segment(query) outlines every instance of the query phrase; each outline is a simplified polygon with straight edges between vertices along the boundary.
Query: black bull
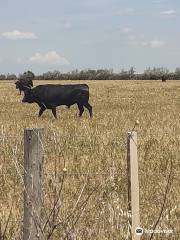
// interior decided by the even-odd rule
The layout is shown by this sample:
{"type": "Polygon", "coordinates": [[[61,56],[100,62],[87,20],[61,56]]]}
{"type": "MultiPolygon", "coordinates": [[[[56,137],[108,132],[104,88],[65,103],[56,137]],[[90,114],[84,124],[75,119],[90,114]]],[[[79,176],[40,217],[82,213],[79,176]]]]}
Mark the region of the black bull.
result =
{"type": "Polygon", "coordinates": [[[30,79],[19,79],[19,80],[15,82],[16,88],[17,89],[19,89],[20,93],[21,96],[21,91],[25,91],[28,87],[29,88],[33,87],[33,81],[30,79]]]}
{"type": "Polygon", "coordinates": [[[77,104],[77,105],[79,109],[79,116],[81,117],[84,111],[85,106],[88,110],[91,118],[92,116],[92,107],[89,103],[89,88],[87,84],[83,84],[61,85],[47,84],[45,85],[40,85],[34,88],[30,89],[26,89],[24,92],[24,97],[22,101],[23,102],[32,103],[36,103],[38,104],[40,108],[39,113],[39,117],[41,116],[43,112],[47,109],[51,109],[53,114],[55,118],[57,118],[56,111],[56,107],[62,105],[66,105],[69,109],[72,104],[77,104]]]}

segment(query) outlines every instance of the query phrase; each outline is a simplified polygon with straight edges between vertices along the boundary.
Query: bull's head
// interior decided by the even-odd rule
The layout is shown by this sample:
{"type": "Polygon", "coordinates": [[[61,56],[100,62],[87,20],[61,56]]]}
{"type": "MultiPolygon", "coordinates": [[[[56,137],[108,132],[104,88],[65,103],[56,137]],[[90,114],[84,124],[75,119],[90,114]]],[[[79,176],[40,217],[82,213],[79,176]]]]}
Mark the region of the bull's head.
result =
{"type": "Polygon", "coordinates": [[[16,88],[17,89],[19,89],[19,80],[15,82],[16,88]]]}
{"type": "Polygon", "coordinates": [[[35,101],[33,93],[31,89],[32,88],[26,88],[26,90],[24,92],[24,96],[22,100],[23,103],[33,103],[35,101]]]}

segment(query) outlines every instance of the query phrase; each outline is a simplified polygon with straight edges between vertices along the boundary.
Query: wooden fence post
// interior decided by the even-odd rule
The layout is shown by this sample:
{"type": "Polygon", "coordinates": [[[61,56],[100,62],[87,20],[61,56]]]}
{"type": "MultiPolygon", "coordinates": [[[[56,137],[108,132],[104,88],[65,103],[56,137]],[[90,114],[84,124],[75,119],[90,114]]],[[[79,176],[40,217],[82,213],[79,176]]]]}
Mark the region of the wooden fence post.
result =
{"type": "Polygon", "coordinates": [[[141,232],[140,234],[136,234],[136,228],[141,226],[140,225],[139,205],[139,190],[138,171],[138,167],[137,148],[137,133],[135,131],[129,132],[128,131],[127,146],[127,165],[128,185],[128,202],[129,222],[130,226],[129,239],[135,240],[139,240],[140,238],[141,232]]]}
{"type": "Polygon", "coordinates": [[[39,239],[39,240],[43,239],[43,235],[41,230],[42,228],[41,209],[42,211],[42,174],[43,152],[43,146],[42,137],[43,129],[25,129],[24,132],[24,208],[23,231],[23,240],[34,240],[39,239]]]}

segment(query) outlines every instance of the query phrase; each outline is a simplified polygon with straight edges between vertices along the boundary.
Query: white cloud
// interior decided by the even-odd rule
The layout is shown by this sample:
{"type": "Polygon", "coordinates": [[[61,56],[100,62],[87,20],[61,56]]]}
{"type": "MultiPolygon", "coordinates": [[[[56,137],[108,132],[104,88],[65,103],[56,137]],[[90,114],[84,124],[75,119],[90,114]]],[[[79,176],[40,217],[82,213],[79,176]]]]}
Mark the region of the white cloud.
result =
{"type": "Polygon", "coordinates": [[[176,11],[172,9],[164,11],[162,11],[159,13],[162,15],[166,15],[171,16],[176,14],[176,11]]]}
{"type": "Polygon", "coordinates": [[[150,42],[150,46],[153,48],[157,48],[164,47],[166,43],[164,41],[158,40],[153,40],[151,41],[150,42]]]}
{"type": "Polygon", "coordinates": [[[148,42],[143,41],[145,42],[141,42],[141,45],[144,46],[148,46],[152,48],[160,48],[165,46],[166,44],[167,43],[161,40],[152,40],[148,42]]]}
{"type": "Polygon", "coordinates": [[[157,40],[145,41],[138,40],[135,36],[130,36],[132,37],[128,37],[128,41],[126,42],[130,45],[133,45],[146,47],[153,48],[161,48],[165,46],[166,44],[166,42],[161,40],[157,40]]]}
{"type": "Polygon", "coordinates": [[[7,39],[13,40],[28,39],[35,39],[38,37],[34,34],[36,33],[28,32],[22,32],[18,30],[13,30],[15,31],[8,32],[4,32],[2,33],[2,37],[6,38],[7,39]]]}
{"type": "Polygon", "coordinates": [[[64,57],[59,55],[56,51],[50,51],[44,54],[38,53],[38,52],[36,53],[31,57],[29,59],[30,62],[40,64],[56,64],[65,65],[69,65],[69,64],[68,60],[64,57]]]}

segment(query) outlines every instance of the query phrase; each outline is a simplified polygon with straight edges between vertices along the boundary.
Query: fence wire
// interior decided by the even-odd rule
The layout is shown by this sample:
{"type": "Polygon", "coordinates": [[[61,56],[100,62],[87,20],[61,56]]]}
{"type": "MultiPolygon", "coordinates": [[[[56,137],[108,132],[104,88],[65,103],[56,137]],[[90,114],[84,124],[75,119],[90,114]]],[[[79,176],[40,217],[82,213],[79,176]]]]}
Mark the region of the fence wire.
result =
{"type": "MultiPolygon", "coordinates": [[[[75,176],[84,176],[88,177],[99,176],[110,176],[112,172],[111,171],[93,172],[88,171],[84,172],[80,171],[81,172],[72,172],[68,171],[65,167],[57,174],[60,176],[68,177],[75,176]]],[[[13,147],[13,156],[12,160],[13,160],[16,171],[21,181],[21,183],[24,187],[23,171],[24,173],[24,166],[17,160],[16,155],[18,150],[17,145],[13,147]]],[[[84,135],[66,135],[56,134],[52,131],[52,139],[55,138],[54,140],[55,140],[57,144],[60,143],[56,140],[60,140],[65,139],[65,141],[72,137],[73,137],[73,139],[79,138],[86,139],[88,136],[88,139],[91,138],[91,134],[90,136],[84,135]]],[[[110,140],[115,141],[117,146],[122,148],[123,150],[127,150],[127,139],[124,137],[116,136],[112,136],[114,137],[110,140]]],[[[21,141],[24,139],[17,135],[9,135],[3,134],[1,135],[0,136],[0,142],[5,141],[9,139],[14,139],[15,141],[19,140],[21,141]]],[[[45,157],[47,156],[47,154],[45,148],[45,144],[43,143],[41,139],[40,138],[40,142],[42,146],[45,157]]],[[[101,138],[103,137],[99,134],[93,134],[92,137],[95,138],[101,138]]],[[[128,232],[126,238],[127,239],[129,239],[130,223],[128,223],[128,232]]],[[[176,211],[177,207],[175,205],[172,211],[176,211]]],[[[127,213],[126,217],[127,217],[128,220],[130,216],[129,214],[131,213],[127,213]]],[[[179,236],[177,232],[172,235],[177,236],[179,236]]],[[[168,215],[165,211],[165,219],[167,214],[168,217],[168,215]]],[[[127,190],[126,192],[123,193],[127,193],[127,190]]],[[[19,221],[22,222],[22,220],[19,221]]]]}

